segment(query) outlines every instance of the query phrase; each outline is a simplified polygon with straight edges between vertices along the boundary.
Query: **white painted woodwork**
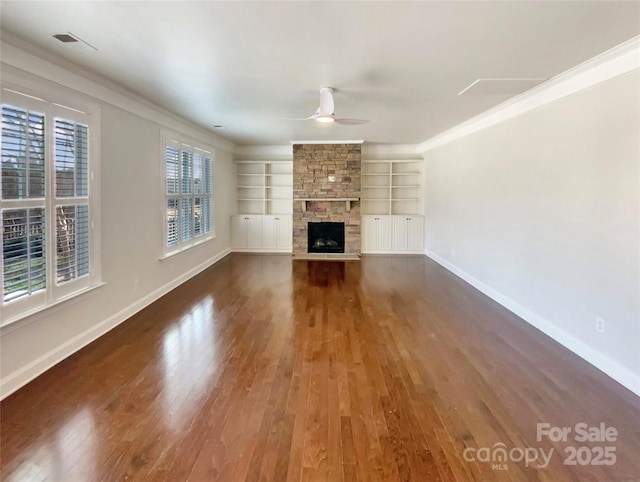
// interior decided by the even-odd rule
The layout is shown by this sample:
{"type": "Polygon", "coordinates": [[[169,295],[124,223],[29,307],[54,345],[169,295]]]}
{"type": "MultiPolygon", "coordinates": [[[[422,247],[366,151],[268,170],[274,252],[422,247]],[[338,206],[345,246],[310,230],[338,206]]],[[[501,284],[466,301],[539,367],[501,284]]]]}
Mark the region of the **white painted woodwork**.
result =
{"type": "Polygon", "coordinates": [[[292,221],[291,216],[285,215],[264,215],[262,218],[262,243],[261,248],[266,250],[289,251],[292,249],[292,221]]]}
{"type": "Polygon", "coordinates": [[[241,249],[258,249],[262,247],[262,216],[258,215],[240,215],[231,217],[231,225],[232,241],[233,247],[241,249]]]}
{"type": "Polygon", "coordinates": [[[375,215],[369,216],[362,216],[362,252],[381,252],[390,251],[392,246],[391,216],[382,215],[376,216],[375,215]]]}
{"type": "Polygon", "coordinates": [[[424,253],[424,246],[425,218],[421,216],[408,216],[407,237],[407,251],[424,253]]]}
{"type": "Polygon", "coordinates": [[[423,252],[424,248],[424,218],[420,216],[397,215],[392,217],[392,250],[395,252],[407,251],[412,252],[423,252]]]}
{"type": "Polygon", "coordinates": [[[422,179],[423,159],[411,159],[409,160],[363,160],[361,177],[362,209],[362,214],[421,214],[423,210],[422,179]]]}
{"type": "Polygon", "coordinates": [[[236,251],[277,252],[291,252],[292,246],[292,219],[291,215],[233,215],[231,219],[232,249],[236,251]]]}
{"type": "Polygon", "coordinates": [[[423,216],[407,215],[364,215],[362,219],[362,253],[422,253],[424,241],[424,220],[423,216]]]}
{"type": "Polygon", "coordinates": [[[292,214],[292,208],[293,188],[292,161],[271,161],[251,160],[249,161],[236,161],[236,213],[241,214],[292,214]]]}

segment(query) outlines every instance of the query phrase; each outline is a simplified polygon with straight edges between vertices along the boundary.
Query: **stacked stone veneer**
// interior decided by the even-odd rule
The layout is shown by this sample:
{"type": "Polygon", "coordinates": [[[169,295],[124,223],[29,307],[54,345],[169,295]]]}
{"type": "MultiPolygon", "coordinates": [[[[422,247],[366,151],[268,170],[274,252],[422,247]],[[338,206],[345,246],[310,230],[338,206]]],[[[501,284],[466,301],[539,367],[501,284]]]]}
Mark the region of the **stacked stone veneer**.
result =
{"type": "Polygon", "coordinates": [[[293,152],[293,254],[303,254],[308,252],[308,222],[345,222],[345,254],[355,254],[360,252],[361,240],[361,222],[360,201],[352,202],[350,212],[348,212],[344,201],[327,201],[307,202],[307,210],[303,212],[303,207],[300,198],[361,198],[361,144],[294,144],[293,152]],[[329,182],[329,176],[335,176],[335,182],[329,182]]]}

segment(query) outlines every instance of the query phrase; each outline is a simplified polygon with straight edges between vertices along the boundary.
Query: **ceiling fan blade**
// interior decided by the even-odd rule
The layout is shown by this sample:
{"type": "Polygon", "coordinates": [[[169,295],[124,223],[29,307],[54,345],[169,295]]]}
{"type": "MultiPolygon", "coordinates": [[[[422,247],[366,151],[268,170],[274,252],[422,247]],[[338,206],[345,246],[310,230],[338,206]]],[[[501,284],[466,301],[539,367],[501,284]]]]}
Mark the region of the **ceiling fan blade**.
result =
{"type": "Polygon", "coordinates": [[[319,115],[318,111],[314,114],[306,118],[284,118],[282,119],[288,120],[301,121],[308,120],[312,120],[316,119],[319,115]]]}
{"type": "Polygon", "coordinates": [[[333,89],[329,87],[321,87],[320,90],[320,103],[319,108],[317,114],[320,116],[331,116],[334,112],[334,102],[332,92],[333,89]]]}
{"type": "Polygon", "coordinates": [[[341,119],[335,118],[334,109],[333,88],[329,87],[320,87],[320,104],[317,110],[312,116],[303,119],[293,118],[284,118],[288,120],[317,120],[321,122],[328,123],[333,122],[344,125],[358,125],[367,123],[369,120],[343,118],[341,119]]]}
{"type": "Polygon", "coordinates": [[[357,125],[364,124],[369,122],[369,120],[357,119],[351,119],[347,118],[339,119],[335,118],[334,121],[339,124],[344,125],[357,125]]]}

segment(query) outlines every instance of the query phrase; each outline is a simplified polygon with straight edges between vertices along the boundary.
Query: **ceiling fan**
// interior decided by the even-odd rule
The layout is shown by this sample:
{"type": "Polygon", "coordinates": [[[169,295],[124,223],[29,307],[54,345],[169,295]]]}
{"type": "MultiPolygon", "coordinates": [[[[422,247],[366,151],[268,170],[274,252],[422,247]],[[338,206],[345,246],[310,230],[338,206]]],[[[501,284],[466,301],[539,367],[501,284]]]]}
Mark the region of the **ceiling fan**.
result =
{"type": "Polygon", "coordinates": [[[369,122],[368,120],[344,118],[336,118],[334,111],[333,88],[329,87],[320,87],[320,102],[317,111],[312,115],[303,119],[286,118],[290,120],[315,120],[322,123],[334,123],[345,125],[357,125],[369,122]]]}

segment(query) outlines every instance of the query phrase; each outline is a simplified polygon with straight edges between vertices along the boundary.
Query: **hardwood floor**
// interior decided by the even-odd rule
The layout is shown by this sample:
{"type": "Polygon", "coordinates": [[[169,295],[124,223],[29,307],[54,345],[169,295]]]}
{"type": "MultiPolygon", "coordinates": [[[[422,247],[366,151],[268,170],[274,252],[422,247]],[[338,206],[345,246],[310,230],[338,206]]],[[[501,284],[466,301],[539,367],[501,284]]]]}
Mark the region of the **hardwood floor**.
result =
{"type": "Polygon", "coordinates": [[[115,480],[174,481],[307,481],[395,480],[410,481],[522,480],[541,481],[640,481],[640,399],[425,257],[364,257],[361,262],[292,261],[290,257],[234,254],[185,284],[1,402],[1,475],[3,481],[108,481],[115,480]],[[606,442],[575,442],[575,425],[582,422],[616,428],[617,440],[606,442]],[[583,447],[576,461],[599,460],[596,447],[614,447],[614,465],[564,465],[566,447],[583,447]],[[573,428],[567,441],[537,440],[537,423],[573,428]],[[488,461],[502,446],[510,453],[504,461],[488,461]],[[528,464],[519,456],[535,453],[539,460],[528,464]],[[545,467],[539,450],[552,454],[545,467]]]}

